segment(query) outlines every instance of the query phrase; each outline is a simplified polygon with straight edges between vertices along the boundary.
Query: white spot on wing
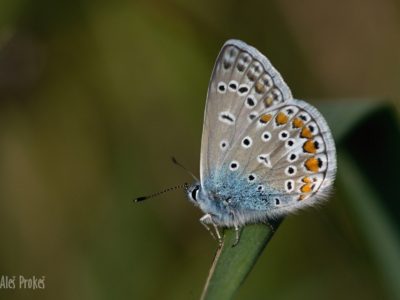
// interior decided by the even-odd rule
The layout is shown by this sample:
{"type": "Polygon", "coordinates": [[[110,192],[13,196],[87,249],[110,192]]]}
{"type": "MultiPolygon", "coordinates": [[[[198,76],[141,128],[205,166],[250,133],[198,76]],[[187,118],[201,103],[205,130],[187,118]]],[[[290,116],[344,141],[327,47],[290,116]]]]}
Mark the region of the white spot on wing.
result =
{"type": "Polygon", "coordinates": [[[259,155],[258,155],[257,159],[259,163],[261,163],[267,167],[270,168],[272,167],[272,164],[271,163],[269,154],[261,154],[259,155]]]}
{"type": "Polygon", "coordinates": [[[311,118],[310,118],[309,114],[303,111],[299,113],[298,116],[304,123],[308,123],[306,122],[310,121],[311,118]]]}
{"type": "Polygon", "coordinates": [[[232,171],[236,171],[239,167],[239,163],[236,161],[232,161],[229,166],[230,170],[232,171]]]}
{"type": "Polygon", "coordinates": [[[261,139],[265,142],[269,141],[271,138],[271,133],[268,131],[264,131],[261,136],[261,139]]]}
{"type": "Polygon", "coordinates": [[[257,105],[257,101],[253,95],[248,95],[245,101],[245,103],[246,107],[250,109],[256,106],[257,105]]]}
{"type": "Polygon", "coordinates": [[[224,94],[226,93],[227,87],[225,83],[221,81],[221,82],[218,83],[217,88],[218,93],[224,94]]]}
{"type": "Polygon", "coordinates": [[[228,87],[229,91],[233,92],[237,92],[236,91],[238,87],[238,82],[234,80],[231,80],[228,85],[228,87]]]}
{"type": "Polygon", "coordinates": [[[293,162],[297,160],[299,156],[298,153],[292,152],[293,153],[289,153],[287,157],[287,161],[289,162],[293,162]]]}
{"type": "Polygon", "coordinates": [[[237,90],[238,94],[241,96],[242,96],[246,95],[249,91],[249,86],[246,84],[241,84],[237,90]]]}
{"type": "Polygon", "coordinates": [[[248,118],[249,122],[251,122],[257,117],[257,113],[253,112],[249,114],[248,118]]]}
{"type": "Polygon", "coordinates": [[[247,149],[248,147],[249,149],[252,145],[253,141],[252,141],[251,137],[247,136],[242,140],[242,146],[247,149]]]}
{"type": "Polygon", "coordinates": [[[220,149],[223,150],[223,151],[227,149],[229,144],[228,143],[226,140],[222,140],[220,143],[220,149]]]}
{"type": "Polygon", "coordinates": [[[225,123],[231,125],[235,123],[235,116],[229,112],[221,112],[219,115],[219,119],[220,121],[225,123]]]}
{"type": "Polygon", "coordinates": [[[285,190],[288,192],[290,192],[294,190],[294,181],[292,180],[286,180],[285,183],[285,190]]]}
{"type": "Polygon", "coordinates": [[[285,147],[289,149],[293,148],[295,145],[295,139],[288,139],[285,144],[285,147]]]}
{"type": "Polygon", "coordinates": [[[287,130],[282,130],[279,134],[279,139],[282,140],[286,140],[289,136],[289,134],[287,130]]]}
{"type": "Polygon", "coordinates": [[[285,172],[286,175],[289,176],[293,176],[297,173],[297,169],[296,166],[292,165],[288,165],[290,166],[286,167],[285,172]]]}
{"type": "Polygon", "coordinates": [[[252,173],[253,174],[249,174],[248,179],[249,182],[254,182],[252,181],[256,180],[257,177],[256,174],[252,173]]]}

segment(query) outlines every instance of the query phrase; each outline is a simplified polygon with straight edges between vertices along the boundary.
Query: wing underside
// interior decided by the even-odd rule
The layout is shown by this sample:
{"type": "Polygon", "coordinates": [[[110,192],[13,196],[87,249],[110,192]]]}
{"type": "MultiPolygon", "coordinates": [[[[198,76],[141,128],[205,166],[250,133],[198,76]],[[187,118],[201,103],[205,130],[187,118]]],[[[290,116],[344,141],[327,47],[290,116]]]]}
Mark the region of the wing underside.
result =
{"type": "Polygon", "coordinates": [[[215,173],[222,174],[233,172],[239,178],[247,178],[252,188],[256,185],[260,192],[273,190],[278,192],[274,196],[274,202],[269,201],[265,202],[263,196],[256,200],[242,201],[240,205],[250,204],[248,208],[264,206],[267,211],[272,204],[281,213],[303,207],[305,203],[311,205],[325,193],[332,184],[336,170],[335,146],[329,129],[322,115],[312,106],[303,101],[293,99],[290,91],[280,75],[263,55],[254,48],[236,40],[229,40],[223,47],[215,64],[208,90],[202,140],[200,173],[202,185],[206,178],[213,177],[215,173]],[[254,203],[254,201],[264,201],[264,203],[254,203]]]}
{"type": "Polygon", "coordinates": [[[238,40],[229,40],[223,46],[215,64],[208,90],[202,139],[200,169],[201,180],[210,174],[211,170],[221,166],[225,155],[230,148],[235,136],[239,135],[241,131],[246,129],[250,123],[256,116],[257,112],[292,98],[290,91],[280,75],[270,63],[267,58],[254,48],[238,40]]]}

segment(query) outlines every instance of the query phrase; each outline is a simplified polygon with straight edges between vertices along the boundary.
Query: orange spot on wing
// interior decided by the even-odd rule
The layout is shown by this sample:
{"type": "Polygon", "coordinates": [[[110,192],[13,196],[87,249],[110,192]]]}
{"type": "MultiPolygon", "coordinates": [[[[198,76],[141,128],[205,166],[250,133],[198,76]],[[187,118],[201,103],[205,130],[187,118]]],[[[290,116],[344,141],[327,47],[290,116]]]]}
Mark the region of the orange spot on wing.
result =
{"type": "Polygon", "coordinates": [[[318,172],[318,171],[321,166],[321,160],[315,157],[314,157],[307,159],[305,163],[305,168],[306,166],[307,170],[314,172],[318,172]]]}
{"type": "Polygon", "coordinates": [[[276,121],[277,125],[282,125],[287,123],[288,121],[288,117],[285,113],[281,112],[279,112],[276,117],[276,121]]]}
{"type": "Polygon", "coordinates": [[[261,123],[265,123],[269,122],[272,118],[272,115],[270,114],[265,114],[260,117],[260,121],[261,123]]]}
{"type": "Polygon", "coordinates": [[[301,188],[301,190],[300,188],[301,192],[306,193],[308,193],[312,191],[312,184],[310,183],[306,183],[308,184],[304,184],[301,188]]]}
{"type": "Polygon", "coordinates": [[[316,150],[315,144],[313,140],[310,139],[306,141],[303,146],[304,151],[308,152],[309,153],[316,153],[317,148],[316,150]]]}
{"type": "Polygon", "coordinates": [[[302,127],[304,124],[304,122],[299,118],[295,118],[293,121],[293,127],[298,128],[302,127]]]}
{"type": "Polygon", "coordinates": [[[308,127],[304,126],[302,129],[302,130],[300,134],[301,137],[304,138],[312,138],[313,134],[312,136],[312,133],[308,127]]]}
{"type": "Polygon", "coordinates": [[[312,179],[308,177],[305,177],[301,180],[305,183],[311,183],[312,181],[312,179]]]}

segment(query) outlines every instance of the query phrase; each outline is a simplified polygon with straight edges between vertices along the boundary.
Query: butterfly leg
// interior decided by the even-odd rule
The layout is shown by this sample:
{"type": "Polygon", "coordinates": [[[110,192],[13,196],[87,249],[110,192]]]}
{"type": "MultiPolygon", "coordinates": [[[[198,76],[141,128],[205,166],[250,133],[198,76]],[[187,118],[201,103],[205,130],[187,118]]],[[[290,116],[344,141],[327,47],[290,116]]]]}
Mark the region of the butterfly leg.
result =
{"type": "Polygon", "coordinates": [[[240,236],[241,234],[242,228],[236,225],[234,226],[235,234],[235,241],[232,246],[233,247],[237,246],[240,240],[240,236]]]}
{"type": "Polygon", "coordinates": [[[263,224],[267,225],[270,229],[273,235],[275,232],[275,230],[272,224],[266,219],[266,220],[262,222],[263,224]]]}
{"type": "Polygon", "coordinates": [[[211,216],[209,214],[205,214],[207,215],[202,216],[199,221],[200,221],[200,222],[206,229],[211,235],[213,238],[217,240],[215,236],[210,228],[207,223],[211,220],[211,216]]]}
{"type": "Polygon", "coordinates": [[[209,214],[207,214],[200,218],[200,222],[207,230],[211,235],[212,237],[218,241],[221,246],[222,243],[222,239],[221,235],[217,226],[212,219],[211,215],[209,214]],[[208,224],[212,224],[214,228],[215,232],[217,236],[215,236],[208,224]]]}
{"type": "Polygon", "coordinates": [[[223,245],[222,244],[222,237],[219,231],[218,227],[214,222],[213,224],[218,240],[219,246],[223,245]]]}

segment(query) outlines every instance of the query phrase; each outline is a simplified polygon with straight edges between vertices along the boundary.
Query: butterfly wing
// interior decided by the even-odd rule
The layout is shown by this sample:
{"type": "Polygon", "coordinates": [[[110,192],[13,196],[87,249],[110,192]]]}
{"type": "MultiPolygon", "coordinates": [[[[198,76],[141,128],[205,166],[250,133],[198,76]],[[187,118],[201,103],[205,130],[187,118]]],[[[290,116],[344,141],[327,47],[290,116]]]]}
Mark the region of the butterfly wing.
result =
{"type": "MultiPolygon", "coordinates": [[[[322,196],[326,195],[333,183],[336,171],[336,151],[329,127],[320,113],[311,105],[301,100],[291,99],[282,104],[268,108],[259,114],[253,122],[242,131],[241,135],[237,136],[234,143],[225,158],[223,169],[232,170],[230,166],[233,162],[241,164],[236,171],[238,177],[247,178],[249,182],[254,181],[260,189],[268,194],[268,202],[262,197],[249,201],[243,201],[239,204],[243,210],[251,210],[255,207],[268,211],[273,215],[285,214],[306,206],[313,205],[322,196]],[[250,141],[249,146],[244,142],[250,141]]],[[[254,189],[253,185],[247,186],[254,189]]]]}
{"type": "Polygon", "coordinates": [[[206,105],[202,139],[200,166],[201,183],[203,184],[205,178],[211,176],[212,171],[220,169],[235,140],[265,108],[275,106],[292,98],[291,92],[280,75],[270,63],[267,58],[254,48],[239,40],[229,40],[224,44],[216,61],[209,85],[206,105]]]}
{"type": "Polygon", "coordinates": [[[210,190],[231,199],[231,205],[237,208],[238,214],[257,211],[265,213],[256,216],[269,216],[285,214],[308,205],[312,205],[326,193],[332,185],[336,171],[336,155],[334,143],[329,129],[324,119],[316,109],[305,102],[293,99],[290,91],[280,75],[263,55],[254,48],[236,40],[229,40],[223,47],[217,59],[209,86],[202,139],[201,158],[201,182],[203,186],[205,179],[213,177],[211,186],[206,186],[204,191],[210,190]]]}

